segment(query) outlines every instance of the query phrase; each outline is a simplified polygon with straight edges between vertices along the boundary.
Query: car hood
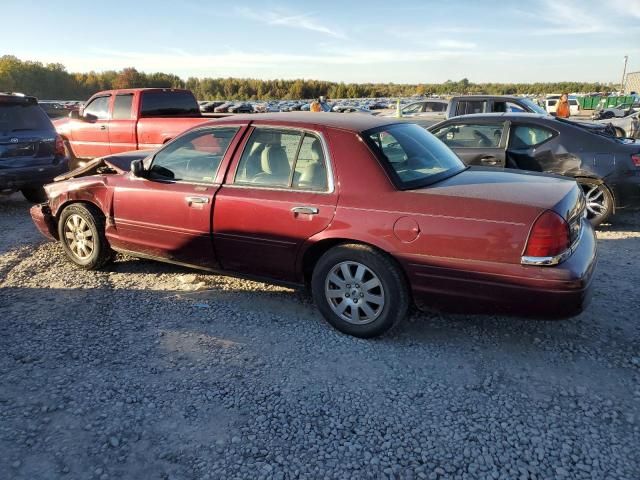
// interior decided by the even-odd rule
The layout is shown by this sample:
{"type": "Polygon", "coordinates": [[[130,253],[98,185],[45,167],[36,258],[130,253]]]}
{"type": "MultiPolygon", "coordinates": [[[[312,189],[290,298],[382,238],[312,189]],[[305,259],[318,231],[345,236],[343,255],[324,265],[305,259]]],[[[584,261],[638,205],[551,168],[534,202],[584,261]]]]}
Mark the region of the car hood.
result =
{"type": "Polygon", "coordinates": [[[97,158],[91,161],[84,166],[59,176],[54,179],[55,182],[58,182],[75,178],[89,176],[101,173],[108,173],[121,174],[130,170],[131,163],[135,160],[144,159],[155,153],[156,150],[137,150],[135,151],[125,152],[97,158]]]}
{"type": "MultiPolygon", "coordinates": [[[[574,180],[564,177],[554,175],[531,172],[514,172],[507,169],[497,169],[489,167],[471,167],[456,175],[430,186],[414,191],[433,195],[463,198],[469,199],[469,203],[476,201],[500,204],[520,205],[530,209],[541,210],[548,209],[556,211],[568,219],[576,213],[575,209],[580,203],[581,192],[574,180]]],[[[499,217],[500,210],[498,206],[496,213],[499,217]]]]}

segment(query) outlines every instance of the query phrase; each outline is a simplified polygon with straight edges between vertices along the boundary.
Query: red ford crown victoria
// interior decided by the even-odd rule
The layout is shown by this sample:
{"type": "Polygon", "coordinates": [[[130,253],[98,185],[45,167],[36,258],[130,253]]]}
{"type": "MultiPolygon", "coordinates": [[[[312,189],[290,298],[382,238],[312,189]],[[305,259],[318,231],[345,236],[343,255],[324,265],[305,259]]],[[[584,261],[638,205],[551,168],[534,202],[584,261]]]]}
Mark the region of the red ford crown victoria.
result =
{"type": "Polygon", "coordinates": [[[584,198],[575,181],[547,175],[467,167],[443,144],[420,126],[365,115],[299,113],[238,116],[204,124],[186,132],[156,152],[135,152],[100,158],[47,186],[48,203],[32,207],[34,223],[48,238],[60,240],[69,259],[84,269],[100,269],[118,252],[220,272],[290,284],[309,285],[318,308],[335,329],[363,338],[383,334],[406,317],[413,301],[522,315],[564,317],[579,314],[587,303],[596,257],[596,243],[592,228],[586,220],[584,198]]]}

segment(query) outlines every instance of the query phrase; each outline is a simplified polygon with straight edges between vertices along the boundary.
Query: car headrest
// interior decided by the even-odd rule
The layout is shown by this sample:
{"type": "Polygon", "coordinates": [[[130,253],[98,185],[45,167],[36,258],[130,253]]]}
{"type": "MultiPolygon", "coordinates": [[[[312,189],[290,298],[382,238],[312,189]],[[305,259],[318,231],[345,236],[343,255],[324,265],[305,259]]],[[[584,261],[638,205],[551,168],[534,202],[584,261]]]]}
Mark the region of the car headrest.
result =
{"type": "Polygon", "coordinates": [[[322,161],[323,157],[322,147],[319,140],[318,139],[314,139],[311,145],[311,159],[312,161],[317,162],[322,161]]]}
{"type": "Polygon", "coordinates": [[[261,154],[261,166],[263,171],[268,174],[280,177],[288,176],[290,172],[290,168],[285,149],[279,145],[268,145],[261,154]]]}

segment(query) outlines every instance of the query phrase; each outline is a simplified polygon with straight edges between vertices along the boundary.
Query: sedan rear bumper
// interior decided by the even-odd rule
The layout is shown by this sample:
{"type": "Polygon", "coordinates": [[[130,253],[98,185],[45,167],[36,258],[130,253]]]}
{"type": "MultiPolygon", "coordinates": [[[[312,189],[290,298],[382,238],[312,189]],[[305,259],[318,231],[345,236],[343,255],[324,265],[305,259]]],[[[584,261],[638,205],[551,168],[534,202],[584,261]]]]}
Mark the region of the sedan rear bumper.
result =
{"type": "Polygon", "coordinates": [[[470,313],[501,313],[526,317],[567,318],[580,314],[588,305],[591,298],[592,281],[597,259],[596,240],[593,230],[587,221],[585,223],[581,239],[571,256],[559,265],[551,266],[537,266],[502,264],[487,262],[470,262],[466,260],[431,258],[422,258],[420,264],[415,257],[402,259],[413,287],[414,298],[417,304],[428,304],[451,311],[470,313]]]}

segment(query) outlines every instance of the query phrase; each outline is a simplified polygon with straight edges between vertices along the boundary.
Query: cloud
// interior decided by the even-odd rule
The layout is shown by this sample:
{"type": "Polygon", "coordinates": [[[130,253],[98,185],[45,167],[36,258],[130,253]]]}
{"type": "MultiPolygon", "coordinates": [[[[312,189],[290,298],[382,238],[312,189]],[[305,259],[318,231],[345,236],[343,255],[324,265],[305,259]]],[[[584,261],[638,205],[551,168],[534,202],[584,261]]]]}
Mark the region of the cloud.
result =
{"type": "Polygon", "coordinates": [[[521,10],[517,13],[534,19],[538,22],[547,23],[547,27],[534,28],[523,33],[537,36],[558,35],[577,35],[599,33],[604,32],[606,26],[601,19],[605,17],[596,13],[586,5],[584,1],[568,0],[559,1],[555,0],[542,0],[540,8],[534,13],[529,10],[525,11],[521,10]]]}
{"type": "Polygon", "coordinates": [[[455,40],[450,40],[445,39],[437,41],[436,44],[438,47],[452,49],[456,49],[465,50],[474,49],[478,46],[475,43],[455,40]]]}
{"type": "Polygon", "coordinates": [[[310,13],[304,14],[295,14],[291,12],[287,12],[281,9],[259,13],[247,7],[237,7],[236,12],[241,16],[246,18],[273,26],[282,26],[297,29],[301,29],[324,34],[336,38],[343,39],[347,38],[345,34],[329,27],[313,18],[310,13]]]}

